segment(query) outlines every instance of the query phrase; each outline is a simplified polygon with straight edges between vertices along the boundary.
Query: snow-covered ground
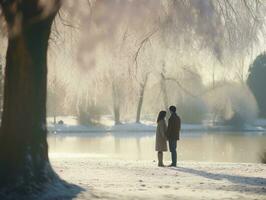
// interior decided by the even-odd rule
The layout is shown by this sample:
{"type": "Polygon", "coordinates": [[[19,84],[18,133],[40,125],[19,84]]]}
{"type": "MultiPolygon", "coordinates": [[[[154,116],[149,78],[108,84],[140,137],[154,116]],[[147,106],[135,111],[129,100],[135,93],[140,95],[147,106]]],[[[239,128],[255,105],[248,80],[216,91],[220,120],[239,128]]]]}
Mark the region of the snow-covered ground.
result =
{"type": "Polygon", "coordinates": [[[68,156],[58,156],[52,155],[51,160],[53,167],[60,176],[67,181],[77,186],[67,191],[57,191],[60,198],[53,198],[53,194],[47,195],[49,199],[69,199],[73,198],[77,200],[94,199],[110,199],[133,200],[144,199],[142,200],[155,199],[161,200],[168,199],[179,199],[183,200],[190,199],[215,200],[228,199],[251,200],[266,200],[266,165],[258,164],[211,163],[185,162],[179,162],[177,168],[158,168],[155,161],[136,161],[118,160],[101,157],[72,155],[68,156]],[[66,198],[71,196],[73,192],[72,198],[66,198]],[[68,195],[64,198],[64,194],[68,195]]]}
{"type": "MultiPolygon", "coordinates": [[[[66,190],[61,187],[55,187],[50,193],[48,192],[42,200],[51,200],[55,199],[66,200],[104,199],[109,200],[113,199],[130,200],[150,200],[179,199],[183,200],[190,199],[215,200],[228,199],[251,200],[266,200],[266,165],[258,164],[224,163],[183,161],[178,163],[178,168],[158,168],[156,162],[152,160],[129,160],[128,154],[124,159],[100,152],[93,154],[87,154],[94,151],[91,148],[90,152],[74,153],[66,151],[65,153],[53,152],[50,154],[52,165],[61,178],[75,185],[66,190]]],[[[53,126],[50,120],[49,129],[56,132],[80,133],[84,132],[85,136],[87,133],[99,135],[101,133],[108,135],[111,131],[115,136],[128,135],[131,131],[134,135],[154,132],[156,127],[154,123],[146,122],[142,124],[130,123],[114,126],[109,122],[102,126],[82,126],[77,124],[74,117],[62,118],[65,124],[53,126]]],[[[182,124],[182,131],[188,134],[210,130],[227,131],[227,127],[212,127],[212,129],[207,125],[196,125],[182,124]]],[[[264,120],[259,120],[255,126],[246,127],[246,130],[260,132],[265,135],[264,120]]],[[[111,139],[101,144],[112,146],[111,139]]],[[[100,146],[101,142],[97,140],[96,143],[100,149],[108,147],[100,146]]],[[[144,150],[148,151],[149,146],[145,146],[144,150]]],[[[87,145],[83,138],[83,145],[87,145]]],[[[89,145],[93,145],[90,140],[89,145]]],[[[232,151],[232,146],[228,149],[232,151]]]]}

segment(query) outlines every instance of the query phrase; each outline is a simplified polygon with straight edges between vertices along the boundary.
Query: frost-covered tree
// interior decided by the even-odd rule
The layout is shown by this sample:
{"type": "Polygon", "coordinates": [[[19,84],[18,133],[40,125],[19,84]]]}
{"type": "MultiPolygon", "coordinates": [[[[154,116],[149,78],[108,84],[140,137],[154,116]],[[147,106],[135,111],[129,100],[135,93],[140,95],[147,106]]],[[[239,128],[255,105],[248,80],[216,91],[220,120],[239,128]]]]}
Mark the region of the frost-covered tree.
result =
{"type": "Polygon", "coordinates": [[[260,117],[266,118],[266,95],[265,91],[266,79],[265,80],[266,74],[266,53],[264,52],[258,56],[250,66],[249,71],[248,80],[247,78],[247,83],[249,87],[254,95],[258,104],[259,109],[259,113],[260,117]]]}
{"type": "MultiPolygon", "coordinates": [[[[71,26],[77,27],[78,33],[74,35],[78,38],[78,44],[72,48],[77,49],[76,54],[76,66],[84,73],[92,74],[96,77],[100,73],[115,71],[115,75],[120,77],[120,71],[128,71],[133,78],[137,73],[138,79],[129,83],[133,91],[131,95],[134,102],[132,107],[138,111],[132,110],[131,113],[137,113],[136,121],[139,121],[140,115],[145,106],[142,94],[146,86],[145,81],[146,80],[145,72],[149,70],[150,66],[139,63],[138,67],[134,64],[135,58],[135,53],[142,44],[151,44],[154,48],[152,57],[145,58],[143,50],[139,51],[138,60],[150,59],[156,60],[152,67],[154,72],[161,64],[156,57],[163,57],[165,51],[173,51],[176,62],[174,63],[166,59],[162,58],[166,63],[166,71],[171,74],[174,68],[179,68],[185,66],[180,63],[181,57],[185,57],[187,66],[194,65],[199,63],[189,63],[195,60],[195,55],[201,58],[196,60],[201,64],[206,66],[206,71],[209,70],[210,63],[200,57],[202,51],[209,55],[214,62],[220,65],[232,65],[232,60],[240,55],[244,57],[250,53],[262,32],[264,23],[263,16],[265,4],[261,1],[229,0],[214,1],[210,0],[184,0],[180,1],[172,0],[167,1],[163,0],[105,0],[75,1],[67,0],[62,12],[66,18],[65,22],[72,22],[71,26]],[[107,60],[113,60],[109,66],[102,67],[102,63],[107,60]],[[99,52],[99,46],[108,46],[108,51],[99,52]],[[145,40],[148,35],[152,33],[152,40],[145,40]],[[191,54],[191,51],[195,51],[193,56],[182,56],[191,54]],[[144,72],[141,78],[140,73],[144,72]]],[[[176,82],[178,78],[175,73],[174,81],[170,80],[162,81],[162,87],[166,81],[166,87],[169,87],[169,82],[176,82]]],[[[163,95],[167,106],[170,102],[169,97],[163,95]]],[[[89,98],[95,98],[94,93],[90,93],[89,98]]],[[[91,85],[92,79],[89,78],[87,86],[91,85]]],[[[163,80],[163,76],[155,76],[159,80],[163,80]]],[[[101,90],[109,90],[118,91],[106,87],[101,90]]],[[[111,97],[113,95],[105,91],[107,97],[111,97]]],[[[206,77],[201,74],[203,81],[206,82],[206,77]]],[[[217,81],[222,75],[217,73],[217,81]]],[[[128,100],[124,99],[119,101],[123,103],[128,100]]],[[[98,98],[98,103],[101,104],[102,100],[98,98]]],[[[168,74],[164,74],[165,78],[169,78],[168,74]]],[[[186,90],[185,86],[179,85],[179,90],[181,86],[186,90]]]]}
{"type": "Polygon", "coordinates": [[[149,78],[154,72],[155,65],[156,65],[154,61],[155,52],[153,48],[152,47],[152,36],[156,34],[157,30],[153,30],[141,40],[134,57],[135,68],[133,76],[136,83],[137,104],[136,117],[136,123],[140,123],[142,110],[144,102],[145,93],[147,88],[149,78]]]}

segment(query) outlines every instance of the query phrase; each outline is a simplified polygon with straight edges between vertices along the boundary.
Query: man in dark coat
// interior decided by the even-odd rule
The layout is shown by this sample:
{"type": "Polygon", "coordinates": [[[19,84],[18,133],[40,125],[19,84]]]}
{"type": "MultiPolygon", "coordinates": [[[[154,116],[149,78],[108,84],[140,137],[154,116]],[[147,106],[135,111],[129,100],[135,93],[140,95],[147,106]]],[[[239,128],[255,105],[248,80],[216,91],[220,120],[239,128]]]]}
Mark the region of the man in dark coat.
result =
{"type": "Polygon", "coordinates": [[[177,140],[181,139],[180,138],[180,134],[181,122],[180,118],[176,113],[176,107],[174,106],[170,106],[169,111],[170,109],[171,115],[168,122],[168,127],[166,133],[169,143],[169,147],[171,154],[172,159],[172,163],[173,164],[169,165],[175,167],[177,162],[177,151],[176,153],[177,140]]]}

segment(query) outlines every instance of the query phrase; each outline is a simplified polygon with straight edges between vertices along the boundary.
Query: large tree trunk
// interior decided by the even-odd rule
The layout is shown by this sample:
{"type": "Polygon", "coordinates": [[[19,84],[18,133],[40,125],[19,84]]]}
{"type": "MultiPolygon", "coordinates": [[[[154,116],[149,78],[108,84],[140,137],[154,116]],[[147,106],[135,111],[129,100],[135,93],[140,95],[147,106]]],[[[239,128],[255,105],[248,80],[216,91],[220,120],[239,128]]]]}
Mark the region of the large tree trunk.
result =
{"type": "Polygon", "coordinates": [[[4,78],[3,73],[3,66],[1,62],[1,59],[0,61],[0,118],[2,115],[3,101],[3,76],[4,78]]]}
{"type": "Polygon", "coordinates": [[[137,112],[136,119],[136,123],[140,123],[141,113],[143,104],[145,91],[148,80],[148,75],[149,77],[148,73],[145,77],[144,83],[139,86],[141,86],[140,90],[140,94],[138,103],[137,112]]]}
{"type": "MultiPolygon", "coordinates": [[[[50,165],[48,157],[48,147],[46,138],[47,134],[46,125],[46,97],[47,75],[47,56],[48,42],[54,15],[35,21],[34,19],[27,21],[22,21],[20,33],[13,35],[9,35],[5,74],[4,101],[1,131],[0,134],[0,189],[7,187],[11,189],[29,187],[36,187],[51,180],[56,177],[50,165]]],[[[30,15],[31,10],[26,10],[26,14],[30,15]]],[[[24,14],[24,18],[29,17],[24,14]]],[[[8,24],[10,22],[6,16],[8,24]]]]}

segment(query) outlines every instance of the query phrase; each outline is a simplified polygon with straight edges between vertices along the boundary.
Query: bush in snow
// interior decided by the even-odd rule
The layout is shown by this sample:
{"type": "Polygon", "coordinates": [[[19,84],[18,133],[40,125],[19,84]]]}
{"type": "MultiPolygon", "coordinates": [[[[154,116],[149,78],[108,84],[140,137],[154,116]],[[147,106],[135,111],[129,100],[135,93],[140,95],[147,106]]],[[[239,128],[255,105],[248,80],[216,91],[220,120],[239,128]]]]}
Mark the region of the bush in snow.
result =
{"type": "Polygon", "coordinates": [[[213,121],[219,121],[225,124],[238,127],[247,124],[252,124],[256,118],[258,113],[257,104],[255,99],[253,95],[247,86],[229,83],[224,83],[214,89],[210,92],[208,94],[207,98],[209,102],[211,112],[214,117],[213,121]]]}
{"type": "Polygon", "coordinates": [[[206,104],[203,99],[199,97],[194,97],[188,96],[184,98],[183,99],[181,103],[180,101],[177,105],[177,111],[181,118],[183,123],[189,123],[193,124],[202,123],[208,111],[206,104]]]}
{"type": "Polygon", "coordinates": [[[90,105],[86,108],[80,107],[79,109],[78,116],[78,120],[79,124],[84,125],[86,125],[99,124],[99,120],[100,121],[103,109],[95,105],[90,105]]]}
{"type": "Polygon", "coordinates": [[[266,72],[266,52],[265,52],[261,54],[260,54],[250,66],[249,71],[249,75],[247,81],[247,83],[255,97],[257,101],[259,109],[259,113],[260,117],[266,118],[266,95],[265,91],[266,79],[265,80],[266,72]]]}

